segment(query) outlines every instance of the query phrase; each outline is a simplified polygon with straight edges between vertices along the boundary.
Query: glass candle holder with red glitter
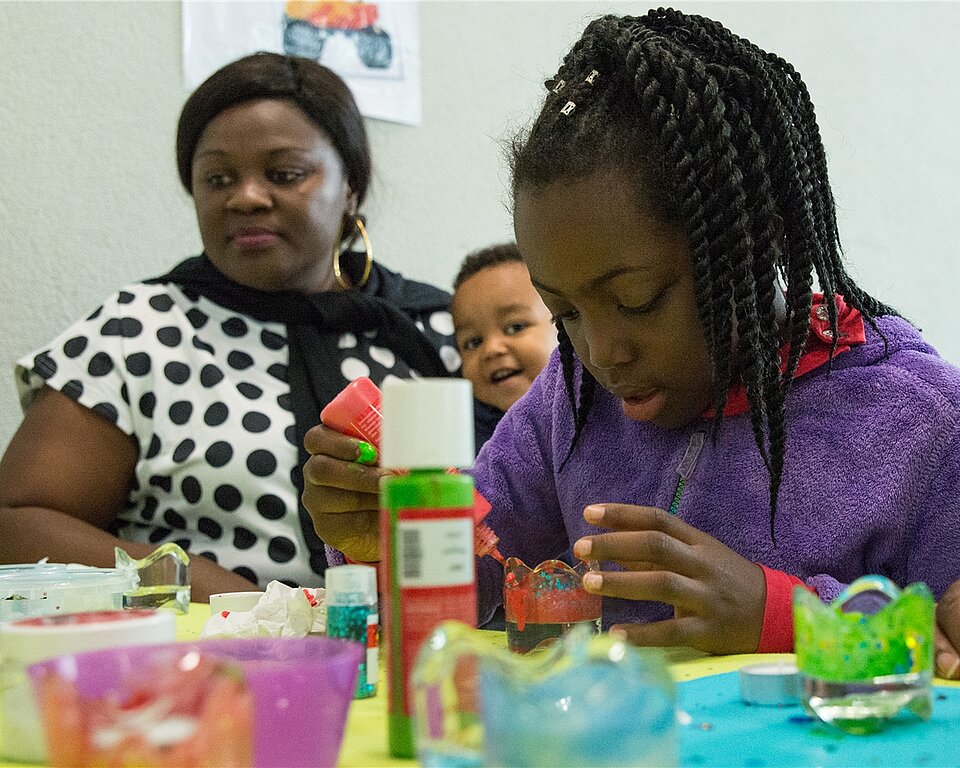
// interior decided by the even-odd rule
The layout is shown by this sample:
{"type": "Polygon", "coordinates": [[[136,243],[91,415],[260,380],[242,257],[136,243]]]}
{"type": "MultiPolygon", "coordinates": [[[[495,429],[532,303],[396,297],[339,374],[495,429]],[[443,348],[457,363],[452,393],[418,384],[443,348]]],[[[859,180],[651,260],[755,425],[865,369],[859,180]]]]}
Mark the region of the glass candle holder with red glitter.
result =
{"type": "Polygon", "coordinates": [[[573,567],[562,561],[551,559],[531,568],[518,558],[510,557],[504,563],[504,603],[508,648],[514,652],[525,653],[552,642],[575,626],[584,624],[596,632],[600,631],[601,611],[601,597],[584,591],[583,576],[592,566],[582,561],[573,567]]]}

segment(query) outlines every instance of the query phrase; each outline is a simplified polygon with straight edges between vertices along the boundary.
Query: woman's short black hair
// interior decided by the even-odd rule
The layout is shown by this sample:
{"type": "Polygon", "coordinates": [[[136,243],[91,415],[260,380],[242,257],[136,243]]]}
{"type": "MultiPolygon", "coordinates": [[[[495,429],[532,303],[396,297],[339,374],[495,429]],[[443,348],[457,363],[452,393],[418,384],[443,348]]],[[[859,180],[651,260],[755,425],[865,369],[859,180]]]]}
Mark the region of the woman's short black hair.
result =
{"type": "Polygon", "coordinates": [[[347,174],[351,190],[356,194],[358,206],[364,201],[371,175],[371,161],[368,141],[362,117],[349,89],[342,79],[331,70],[309,59],[266,52],[261,52],[244,57],[224,66],[201,84],[186,101],[179,119],[176,144],[177,164],[181,181],[185,189],[192,194],[192,169],[194,154],[202,133],[211,120],[233,105],[260,99],[286,100],[295,104],[328,136],[339,153],[347,174]]]}

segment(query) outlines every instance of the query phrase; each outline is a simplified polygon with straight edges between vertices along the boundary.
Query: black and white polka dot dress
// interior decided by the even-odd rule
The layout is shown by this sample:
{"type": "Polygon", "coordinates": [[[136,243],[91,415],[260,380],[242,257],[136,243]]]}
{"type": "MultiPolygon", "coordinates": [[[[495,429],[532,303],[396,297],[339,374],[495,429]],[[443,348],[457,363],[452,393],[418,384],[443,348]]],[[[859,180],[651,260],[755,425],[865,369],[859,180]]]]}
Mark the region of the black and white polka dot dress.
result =
{"type": "MultiPolygon", "coordinates": [[[[287,377],[288,355],[286,325],[252,319],[171,284],[134,284],[123,288],[86,319],[76,323],[45,348],[17,362],[16,377],[22,406],[25,410],[44,383],[97,412],[138,441],[139,454],[130,500],[117,521],[121,538],[152,544],[173,540],[193,554],[209,558],[263,586],[275,578],[306,586],[318,583],[300,526],[294,474],[299,472],[297,442],[287,377]]],[[[411,371],[393,351],[377,345],[377,331],[360,334],[342,333],[339,338],[339,358],[330,362],[348,381],[365,374],[379,384],[389,377],[409,378],[411,371]]],[[[450,313],[440,310],[416,319],[417,325],[438,349],[445,366],[454,373],[459,367],[450,313]]]]}

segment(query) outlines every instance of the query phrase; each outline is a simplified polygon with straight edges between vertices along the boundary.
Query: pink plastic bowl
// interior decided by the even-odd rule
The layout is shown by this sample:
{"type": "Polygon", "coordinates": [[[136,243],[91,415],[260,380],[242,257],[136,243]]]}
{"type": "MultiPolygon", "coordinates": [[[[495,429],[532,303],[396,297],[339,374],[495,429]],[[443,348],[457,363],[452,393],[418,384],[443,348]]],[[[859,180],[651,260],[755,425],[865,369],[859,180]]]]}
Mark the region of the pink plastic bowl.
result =
{"type": "MultiPolygon", "coordinates": [[[[362,651],[359,644],[328,638],[308,637],[299,639],[231,639],[120,648],[63,656],[32,665],[27,669],[40,702],[55,690],[54,698],[46,700],[53,717],[43,714],[49,744],[66,741],[65,725],[74,726],[95,711],[119,711],[125,716],[130,708],[148,709],[143,702],[144,680],[150,693],[163,691],[168,700],[184,694],[178,676],[201,656],[215,665],[223,664],[216,682],[243,692],[230,700],[240,714],[218,717],[205,747],[201,742],[196,759],[204,763],[223,764],[223,743],[233,731],[240,740],[244,739],[243,712],[252,720],[252,764],[258,768],[277,766],[333,766],[338,756],[362,651]],[[174,685],[165,686],[159,677],[165,674],[174,685]]],[[[143,730],[153,740],[164,738],[159,735],[179,726],[191,727],[188,719],[169,716],[161,727],[153,723],[143,730]]],[[[107,724],[89,744],[105,744],[120,737],[107,724]]],[[[237,765],[249,761],[251,752],[234,749],[230,761],[237,765]]],[[[207,678],[194,697],[207,695],[211,678],[207,678]]],[[[207,712],[223,712],[220,704],[207,702],[207,712]]],[[[78,738],[76,730],[69,732],[69,738],[78,738]]]]}

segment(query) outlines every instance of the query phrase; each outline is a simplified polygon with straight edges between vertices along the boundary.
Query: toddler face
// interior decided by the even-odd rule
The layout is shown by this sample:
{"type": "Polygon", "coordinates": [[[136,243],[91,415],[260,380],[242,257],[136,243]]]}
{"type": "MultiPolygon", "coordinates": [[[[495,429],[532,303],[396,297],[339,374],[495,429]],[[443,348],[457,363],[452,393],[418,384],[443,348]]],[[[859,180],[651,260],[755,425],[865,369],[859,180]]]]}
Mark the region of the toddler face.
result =
{"type": "Polygon", "coordinates": [[[531,283],[526,267],[521,262],[503,262],[482,269],[462,282],[456,291],[451,306],[457,344],[463,363],[463,375],[472,382],[475,398],[505,411],[528,390],[533,380],[546,364],[552,351],[556,346],[556,336],[550,320],[551,315],[531,283]]]}

